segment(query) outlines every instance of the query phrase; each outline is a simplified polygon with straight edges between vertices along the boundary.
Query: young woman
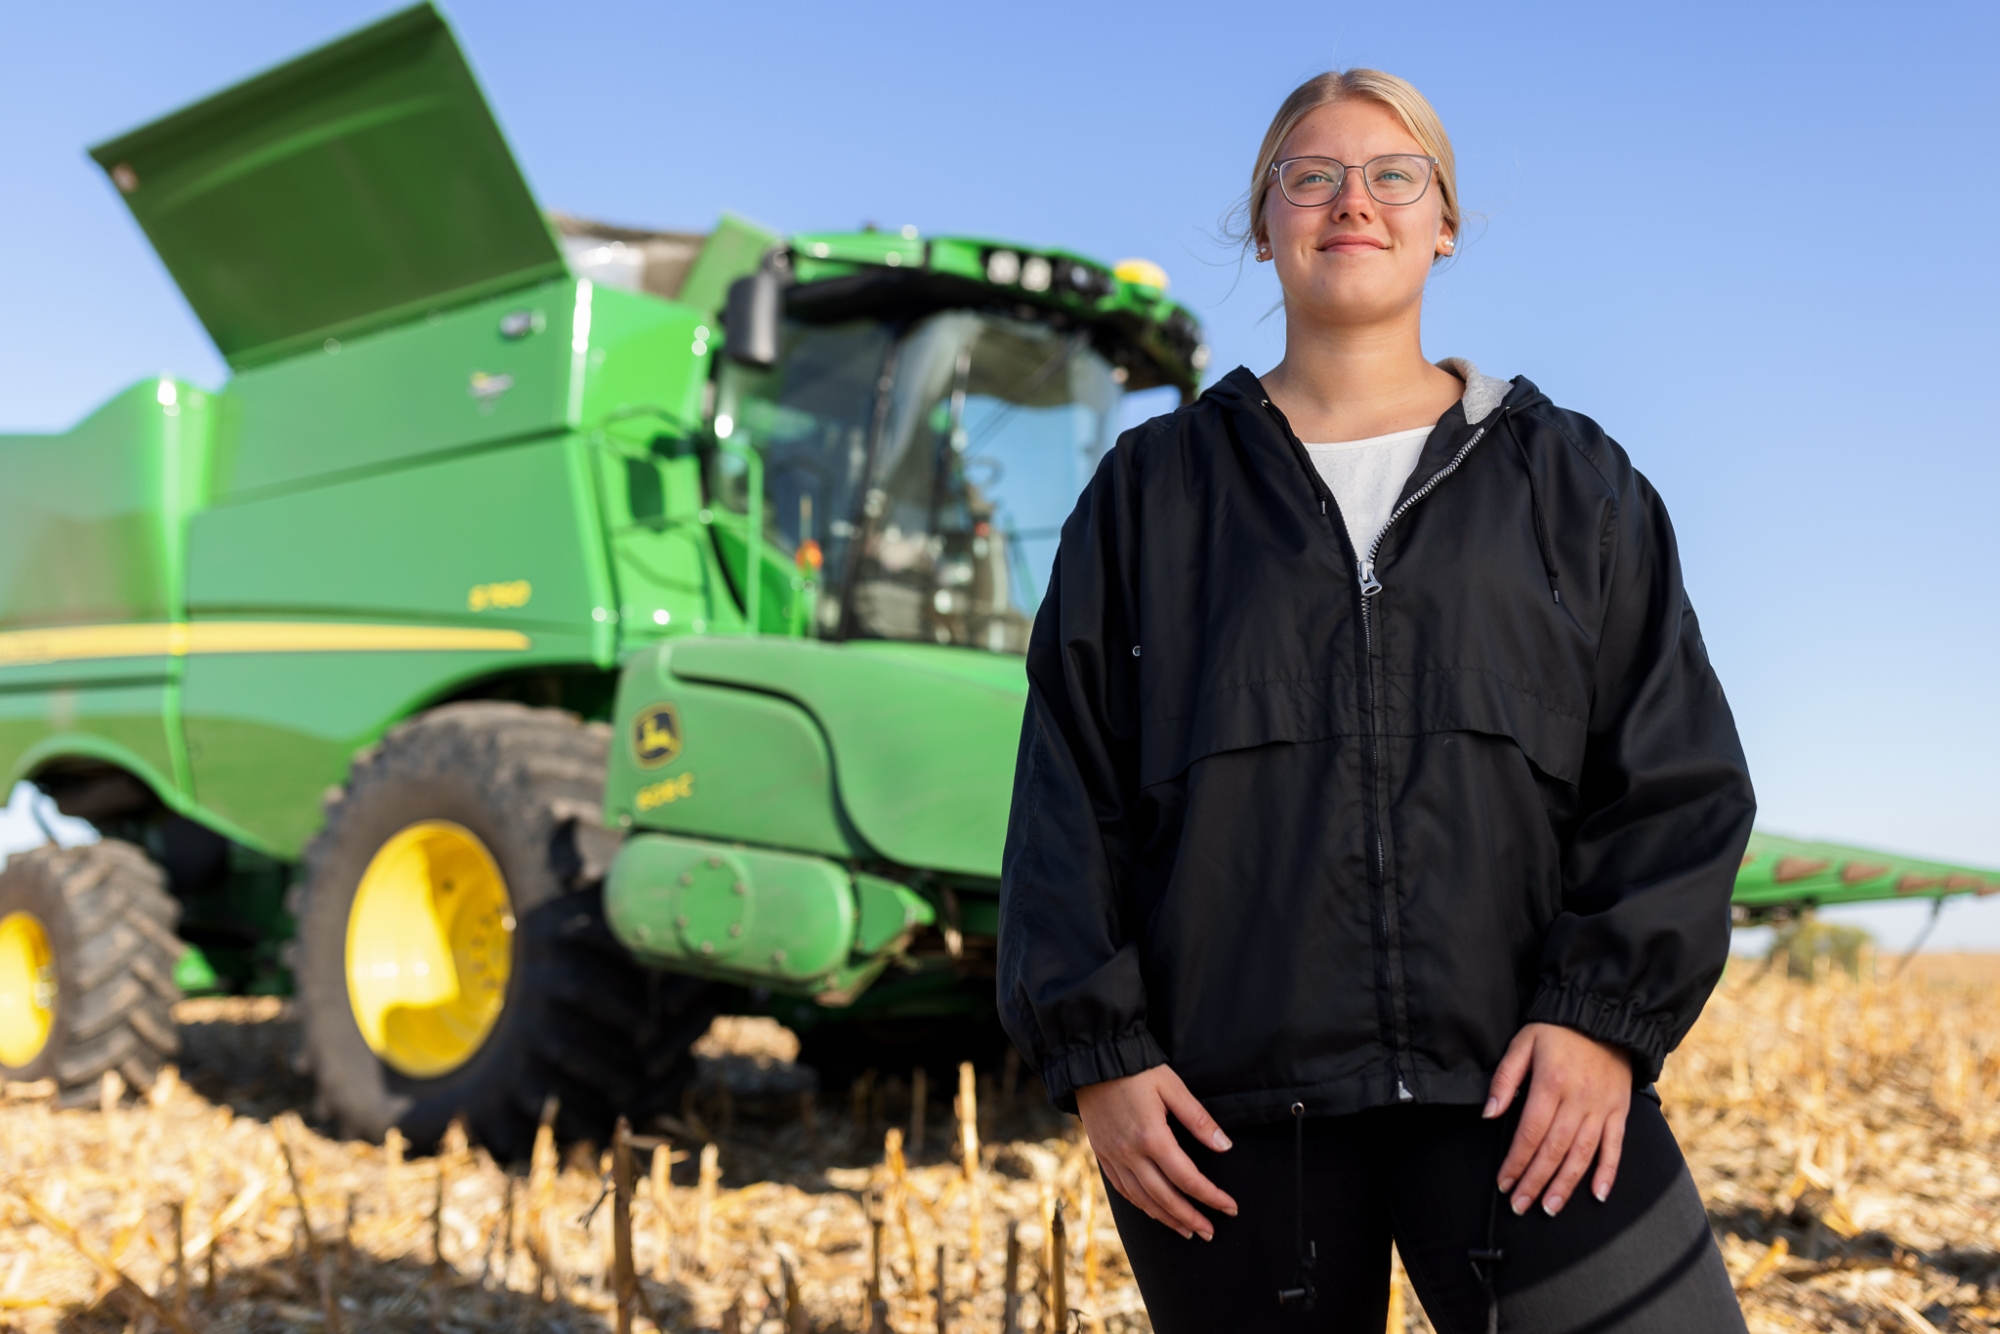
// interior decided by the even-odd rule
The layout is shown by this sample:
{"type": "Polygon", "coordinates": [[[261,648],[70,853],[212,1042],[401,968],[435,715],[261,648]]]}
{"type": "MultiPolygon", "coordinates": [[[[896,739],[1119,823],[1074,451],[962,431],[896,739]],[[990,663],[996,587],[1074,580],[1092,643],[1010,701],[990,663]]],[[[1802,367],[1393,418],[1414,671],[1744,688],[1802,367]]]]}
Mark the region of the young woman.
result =
{"type": "Polygon", "coordinates": [[[1428,271],[1459,239],[1452,149],[1433,109],[1401,78],[1356,69],[1313,78],[1284,101],[1262,143],[1248,194],[1248,237],[1284,289],[1286,356],[1261,378],[1239,367],[1187,407],[1130,431],[1109,454],[1069,520],[1028,653],[1029,693],[1005,863],[998,991],[1005,1023],[1059,1105],[1079,1112],[1109,1183],[1117,1223],[1158,1331],[1381,1330],[1391,1238],[1440,1331],[1726,1331],[1744,1328],[1701,1204],[1649,1085],[1704,1003],[1727,957],[1730,891],[1755,805],[1733,721],[1701,641],[1661,499],[1604,431],[1535,389],[1422,355],[1419,316],[1428,271]]]}

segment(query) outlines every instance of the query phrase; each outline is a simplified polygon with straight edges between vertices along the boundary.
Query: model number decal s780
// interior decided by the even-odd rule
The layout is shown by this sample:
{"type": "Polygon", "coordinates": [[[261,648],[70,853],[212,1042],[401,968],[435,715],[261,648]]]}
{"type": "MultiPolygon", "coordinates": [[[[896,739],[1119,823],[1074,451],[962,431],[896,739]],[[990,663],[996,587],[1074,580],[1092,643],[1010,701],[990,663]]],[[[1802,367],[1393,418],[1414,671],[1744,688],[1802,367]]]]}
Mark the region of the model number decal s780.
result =
{"type": "Polygon", "coordinates": [[[635,805],[641,813],[691,797],[695,775],[690,771],[641,788],[635,793],[635,805]]]}
{"type": "Polygon", "coordinates": [[[483,584],[472,587],[469,591],[467,601],[468,610],[476,612],[492,609],[511,609],[527,605],[533,592],[530,582],[526,580],[509,581],[483,584]]]}

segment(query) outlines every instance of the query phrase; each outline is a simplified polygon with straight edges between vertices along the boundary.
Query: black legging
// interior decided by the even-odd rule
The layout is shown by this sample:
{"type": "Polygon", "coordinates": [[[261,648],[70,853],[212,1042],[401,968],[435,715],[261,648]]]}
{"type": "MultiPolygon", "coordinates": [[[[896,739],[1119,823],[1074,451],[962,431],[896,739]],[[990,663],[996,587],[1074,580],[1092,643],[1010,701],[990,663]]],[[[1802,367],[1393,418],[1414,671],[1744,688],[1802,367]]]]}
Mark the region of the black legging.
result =
{"type": "Polygon", "coordinates": [[[1439,1334],[1487,1334],[1490,1292],[1473,1253],[1500,1253],[1486,1262],[1502,1330],[1554,1334],[1730,1334],[1746,1328],[1694,1185],[1659,1107],[1647,1097],[1633,1098],[1616,1185],[1601,1205],[1589,1192],[1587,1175],[1570,1203],[1553,1219],[1536,1206],[1518,1219],[1496,1189],[1496,1174],[1514,1121],[1484,1122],[1477,1107],[1399,1105],[1342,1117],[1308,1118],[1304,1125],[1304,1234],[1316,1247],[1313,1308],[1280,1303],[1279,1292],[1296,1286],[1294,1126],[1285,1124],[1230,1129],[1235,1146],[1224,1154],[1203,1148],[1176,1125],[1176,1133],[1199,1169],[1238,1202],[1238,1218],[1213,1214],[1214,1241],[1188,1240],[1148,1217],[1107,1186],[1118,1227],[1157,1334],[1214,1334],[1261,1331],[1381,1331],[1386,1319],[1391,1238],[1439,1334]]]}

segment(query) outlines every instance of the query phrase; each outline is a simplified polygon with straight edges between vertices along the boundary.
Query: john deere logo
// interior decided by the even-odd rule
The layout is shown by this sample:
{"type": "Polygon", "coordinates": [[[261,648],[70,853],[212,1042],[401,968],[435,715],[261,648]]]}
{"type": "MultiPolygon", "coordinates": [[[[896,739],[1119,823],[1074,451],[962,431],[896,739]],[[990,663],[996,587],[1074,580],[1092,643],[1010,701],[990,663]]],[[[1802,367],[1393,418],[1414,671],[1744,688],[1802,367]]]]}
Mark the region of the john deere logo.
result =
{"type": "Polygon", "coordinates": [[[652,769],[668,764],[680,754],[682,749],[682,732],[677,712],[673,704],[661,703],[643,708],[634,719],[632,738],[633,755],[641,768],[652,769]]]}

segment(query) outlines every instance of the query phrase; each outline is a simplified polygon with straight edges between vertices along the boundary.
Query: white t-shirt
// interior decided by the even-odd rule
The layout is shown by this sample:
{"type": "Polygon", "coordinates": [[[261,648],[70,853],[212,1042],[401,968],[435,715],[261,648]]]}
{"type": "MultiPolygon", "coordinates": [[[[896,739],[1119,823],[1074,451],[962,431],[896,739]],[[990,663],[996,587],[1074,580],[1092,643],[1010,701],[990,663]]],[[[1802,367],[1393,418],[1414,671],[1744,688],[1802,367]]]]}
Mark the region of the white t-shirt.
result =
{"type": "Polygon", "coordinates": [[[1370,546],[1385,525],[1406,482],[1415,468],[1432,427],[1428,426],[1359,440],[1325,444],[1305,443],[1305,448],[1338,504],[1357,558],[1366,558],[1370,546]]]}

